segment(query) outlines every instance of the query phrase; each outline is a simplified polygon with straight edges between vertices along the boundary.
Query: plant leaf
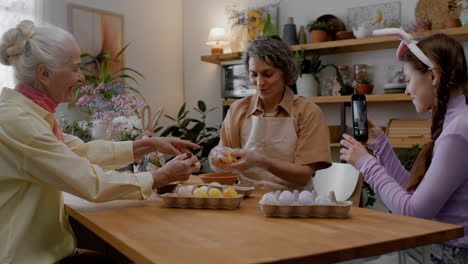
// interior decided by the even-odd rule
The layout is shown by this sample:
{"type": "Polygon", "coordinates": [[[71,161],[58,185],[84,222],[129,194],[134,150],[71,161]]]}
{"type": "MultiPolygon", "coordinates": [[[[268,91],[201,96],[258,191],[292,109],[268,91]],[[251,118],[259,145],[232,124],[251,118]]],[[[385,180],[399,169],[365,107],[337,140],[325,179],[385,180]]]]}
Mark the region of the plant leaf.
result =
{"type": "Polygon", "coordinates": [[[168,115],[164,115],[165,117],[171,120],[176,121],[178,121],[176,119],[168,115]]]}
{"type": "Polygon", "coordinates": [[[127,48],[130,44],[132,42],[130,42],[126,44],[114,57],[111,62],[111,66],[116,60],[117,62],[118,56],[119,58],[122,54],[127,48]]]}
{"type": "Polygon", "coordinates": [[[155,135],[162,129],[164,128],[161,126],[157,127],[157,128],[153,130],[153,132],[155,135]]]}
{"type": "Polygon", "coordinates": [[[198,103],[198,108],[203,112],[205,112],[207,108],[205,103],[201,100],[199,100],[198,103]]]}
{"type": "Polygon", "coordinates": [[[189,123],[190,123],[191,119],[187,118],[185,119],[184,119],[180,126],[182,128],[186,128],[189,123]]]}
{"type": "Polygon", "coordinates": [[[184,103],[179,110],[178,115],[178,119],[180,119],[180,118],[185,112],[185,108],[186,104],[184,103]]]}
{"type": "Polygon", "coordinates": [[[131,76],[126,74],[123,74],[116,77],[117,78],[127,78],[133,80],[137,85],[138,83],[138,82],[135,78],[131,76]]]}
{"type": "Polygon", "coordinates": [[[138,94],[143,100],[144,102],[145,100],[145,99],[141,93],[137,89],[130,86],[128,86],[124,87],[138,94]]]}
{"type": "Polygon", "coordinates": [[[129,71],[133,72],[143,78],[145,77],[139,72],[131,68],[127,67],[124,67],[120,69],[112,74],[114,77],[117,73],[125,71],[129,71]]]}

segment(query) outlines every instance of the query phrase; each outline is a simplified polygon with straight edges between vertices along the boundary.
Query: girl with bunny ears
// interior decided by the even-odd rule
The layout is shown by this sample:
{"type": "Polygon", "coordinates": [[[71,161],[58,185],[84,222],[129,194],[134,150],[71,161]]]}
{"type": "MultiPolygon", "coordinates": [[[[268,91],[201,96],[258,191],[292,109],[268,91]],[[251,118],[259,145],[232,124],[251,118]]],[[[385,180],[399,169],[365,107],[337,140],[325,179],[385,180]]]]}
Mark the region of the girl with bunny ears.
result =
{"type": "Polygon", "coordinates": [[[90,201],[99,202],[121,199],[145,199],[151,196],[154,188],[162,187],[173,181],[186,180],[191,174],[199,169],[196,157],[189,155],[189,148],[200,148],[195,144],[180,139],[154,137],[135,141],[121,142],[97,141],[85,143],[76,137],[62,133],[59,125],[53,115],[58,104],[73,101],[73,88],[85,80],[80,70],[80,48],[71,34],[57,27],[36,27],[33,22],[26,20],[4,33],[0,42],[0,63],[13,67],[17,85],[14,89],[3,88],[0,98],[0,201],[0,263],[57,263],[65,259],[67,263],[109,263],[110,259],[98,254],[81,253],[76,247],[76,243],[64,209],[62,190],[90,201]],[[121,168],[149,153],[155,151],[178,156],[156,171],[137,173],[124,173],[103,168],[121,168]]]}
{"type": "Polygon", "coordinates": [[[369,140],[362,144],[347,134],[340,143],[345,147],[340,150],[341,158],[354,165],[364,176],[376,193],[393,213],[429,219],[464,226],[465,232],[464,237],[433,246],[441,247],[444,252],[459,252],[449,257],[460,262],[455,263],[466,263],[468,255],[468,211],[465,207],[468,203],[468,174],[466,168],[468,157],[466,153],[468,146],[468,109],[467,68],[463,46],[451,37],[443,34],[434,34],[417,42],[412,39],[410,35],[400,29],[385,29],[374,31],[375,35],[397,34],[402,40],[398,53],[398,59],[402,61],[407,85],[406,94],[410,95],[417,113],[432,112],[431,141],[423,147],[410,172],[406,171],[399,161],[382,130],[376,123],[369,119],[369,140]],[[369,155],[363,144],[369,146],[373,151],[376,157],[369,155]]]}

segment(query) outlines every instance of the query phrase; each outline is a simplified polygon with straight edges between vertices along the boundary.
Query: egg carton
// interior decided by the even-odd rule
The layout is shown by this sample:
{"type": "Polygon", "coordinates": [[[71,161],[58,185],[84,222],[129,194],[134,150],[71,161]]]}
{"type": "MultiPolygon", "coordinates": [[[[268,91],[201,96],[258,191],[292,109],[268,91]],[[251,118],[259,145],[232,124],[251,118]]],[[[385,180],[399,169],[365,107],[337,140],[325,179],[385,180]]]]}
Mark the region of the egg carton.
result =
{"type": "MultiPolygon", "coordinates": [[[[336,201],[335,196],[333,190],[330,194],[331,201],[322,203],[313,203],[309,205],[298,204],[298,193],[296,190],[294,193],[295,201],[289,205],[285,205],[278,202],[276,203],[266,203],[261,200],[259,203],[261,210],[265,217],[280,217],[287,218],[296,217],[309,218],[313,217],[322,218],[345,218],[349,217],[349,213],[353,202],[347,201],[336,201]]],[[[280,192],[277,192],[275,195],[278,200],[280,192]]]]}
{"type": "MultiPolygon", "coordinates": [[[[240,204],[244,196],[238,193],[238,197],[234,198],[219,197],[217,198],[204,197],[182,196],[177,194],[177,187],[175,192],[171,193],[166,193],[158,196],[163,200],[164,207],[175,208],[183,208],[206,209],[225,209],[232,210],[240,207],[240,204]]],[[[217,188],[223,190],[226,188],[219,186],[210,186],[210,188],[217,188]]],[[[194,189],[201,186],[207,186],[200,184],[198,185],[194,185],[194,189]]]]}

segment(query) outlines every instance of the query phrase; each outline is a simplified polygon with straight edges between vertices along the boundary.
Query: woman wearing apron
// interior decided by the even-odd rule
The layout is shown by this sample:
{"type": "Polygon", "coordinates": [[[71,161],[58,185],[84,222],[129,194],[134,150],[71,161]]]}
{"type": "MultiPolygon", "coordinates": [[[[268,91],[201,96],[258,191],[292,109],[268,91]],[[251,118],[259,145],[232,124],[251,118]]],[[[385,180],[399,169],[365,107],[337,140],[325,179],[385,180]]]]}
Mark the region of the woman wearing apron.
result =
{"type": "Polygon", "coordinates": [[[216,170],[237,170],[241,172],[240,183],[266,189],[289,190],[313,189],[311,178],[315,171],[329,167],[331,163],[329,144],[329,131],[320,108],[310,101],[302,97],[295,96],[288,86],[294,84],[298,75],[298,67],[293,54],[285,43],[277,36],[268,35],[252,42],[245,52],[243,60],[249,75],[250,82],[256,89],[256,95],[247,97],[232,104],[222,125],[220,145],[212,150],[210,157],[211,166],[216,170]],[[236,160],[232,164],[225,163],[228,153],[236,160]]]}

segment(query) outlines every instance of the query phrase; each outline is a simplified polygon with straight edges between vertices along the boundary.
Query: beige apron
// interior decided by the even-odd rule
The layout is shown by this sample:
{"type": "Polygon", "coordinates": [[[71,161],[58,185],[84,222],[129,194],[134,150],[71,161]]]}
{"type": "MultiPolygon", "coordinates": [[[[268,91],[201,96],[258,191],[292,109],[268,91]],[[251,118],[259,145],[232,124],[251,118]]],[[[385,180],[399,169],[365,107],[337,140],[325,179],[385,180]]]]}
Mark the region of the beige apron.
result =
{"type": "MultiPolygon", "coordinates": [[[[269,117],[252,115],[244,121],[241,131],[241,141],[242,149],[250,150],[254,150],[259,153],[273,159],[290,162],[294,162],[294,157],[296,146],[297,136],[293,118],[293,112],[289,117],[269,117]]],[[[266,189],[285,190],[301,190],[305,189],[309,190],[313,190],[312,180],[305,186],[301,186],[289,183],[265,170],[258,168],[249,168],[243,172],[239,178],[240,184],[247,185],[252,185],[258,188],[266,189]]]]}

